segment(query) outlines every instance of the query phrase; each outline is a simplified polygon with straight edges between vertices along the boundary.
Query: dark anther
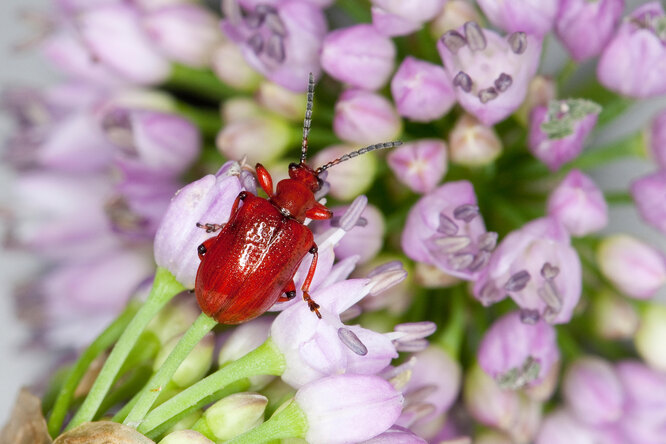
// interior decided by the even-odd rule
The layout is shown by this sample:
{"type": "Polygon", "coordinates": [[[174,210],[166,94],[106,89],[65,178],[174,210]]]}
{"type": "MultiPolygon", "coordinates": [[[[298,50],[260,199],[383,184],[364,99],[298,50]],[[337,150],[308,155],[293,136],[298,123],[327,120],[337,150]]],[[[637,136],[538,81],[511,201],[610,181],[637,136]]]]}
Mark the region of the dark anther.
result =
{"type": "Polygon", "coordinates": [[[509,75],[505,73],[501,73],[499,77],[495,80],[494,84],[496,89],[500,92],[504,92],[505,91],[511,86],[512,82],[512,77],[509,75]]]}
{"type": "Polygon", "coordinates": [[[493,87],[488,87],[490,88],[483,89],[479,91],[478,96],[481,103],[486,103],[494,99],[498,96],[498,94],[497,90],[493,87]]]}
{"type": "Polygon", "coordinates": [[[465,23],[464,27],[465,35],[468,44],[471,50],[475,51],[479,50],[483,50],[487,47],[487,42],[483,31],[477,23],[473,21],[465,23]]]}
{"type": "Polygon", "coordinates": [[[459,71],[456,75],[453,80],[453,86],[459,86],[462,90],[466,92],[470,92],[472,88],[473,83],[471,77],[463,71],[459,71]]]}
{"type": "Polygon", "coordinates": [[[527,45],[527,35],[523,32],[513,32],[508,38],[508,42],[510,45],[512,51],[516,54],[521,54],[525,52],[527,45]]]}
{"type": "Polygon", "coordinates": [[[467,42],[463,36],[459,32],[452,30],[445,33],[441,38],[442,43],[455,55],[458,51],[458,50],[465,46],[467,42]]]}
{"type": "Polygon", "coordinates": [[[264,45],[263,39],[262,39],[261,35],[257,33],[252,36],[247,42],[254,52],[254,53],[258,55],[262,52],[264,45]]]}

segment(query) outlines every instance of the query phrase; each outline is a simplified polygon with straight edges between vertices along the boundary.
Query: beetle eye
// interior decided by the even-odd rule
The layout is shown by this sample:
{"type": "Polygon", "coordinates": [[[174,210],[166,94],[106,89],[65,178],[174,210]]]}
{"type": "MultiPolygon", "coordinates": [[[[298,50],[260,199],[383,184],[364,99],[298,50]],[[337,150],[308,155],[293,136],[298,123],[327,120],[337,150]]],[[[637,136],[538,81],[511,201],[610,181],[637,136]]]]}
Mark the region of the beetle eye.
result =
{"type": "Polygon", "coordinates": [[[200,245],[199,245],[197,249],[198,253],[198,254],[202,256],[206,254],[207,250],[205,246],[202,244],[200,245]]]}
{"type": "Polygon", "coordinates": [[[289,164],[289,170],[293,170],[298,168],[300,166],[297,164],[292,162],[292,163],[289,164]]]}

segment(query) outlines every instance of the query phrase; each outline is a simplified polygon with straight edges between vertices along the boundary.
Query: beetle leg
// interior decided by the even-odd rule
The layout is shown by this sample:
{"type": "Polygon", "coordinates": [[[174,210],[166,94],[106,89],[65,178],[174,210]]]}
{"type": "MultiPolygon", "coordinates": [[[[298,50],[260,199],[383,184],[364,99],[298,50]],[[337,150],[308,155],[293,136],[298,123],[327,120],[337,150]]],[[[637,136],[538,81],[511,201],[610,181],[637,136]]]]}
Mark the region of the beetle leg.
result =
{"type": "Polygon", "coordinates": [[[293,279],[284,287],[283,292],[286,295],[278,297],[278,302],[283,302],[292,300],[296,295],[296,288],[293,279]]]}
{"type": "Polygon", "coordinates": [[[308,304],[310,311],[314,312],[317,316],[320,320],[322,317],[319,311],[320,306],[310,297],[309,292],[310,285],[314,275],[316,268],[318,256],[318,248],[316,244],[314,244],[309,251],[313,256],[313,259],[302,287],[303,294],[303,298],[308,304]]]}
{"type": "MultiPolygon", "coordinates": [[[[220,224],[210,223],[201,223],[197,222],[196,225],[199,228],[205,229],[207,233],[212,233],[217,231],[223,228],[227,223],[220,224]]],[[[230,213],[230,217],[233,217],[238,208],[240,201],[244,201],[247,197],[248,192],[242,190],[237,197],[234,202],[230,213]]]]}

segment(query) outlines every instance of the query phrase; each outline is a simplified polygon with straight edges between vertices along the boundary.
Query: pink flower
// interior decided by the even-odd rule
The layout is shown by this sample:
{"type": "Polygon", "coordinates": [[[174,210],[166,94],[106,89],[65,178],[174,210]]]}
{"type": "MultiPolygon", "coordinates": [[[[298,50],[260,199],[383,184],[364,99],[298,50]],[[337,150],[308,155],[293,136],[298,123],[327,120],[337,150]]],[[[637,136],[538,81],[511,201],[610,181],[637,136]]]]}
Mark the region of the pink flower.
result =
{"type": "Polygon", "coordinates": [[[380,33],[371,25],[360,24],[345,28],[336,30],[328,34],[324,41],[321,56],[322,67],[327,73],[336,79],[351,86],[369,90],[376,90],[382,87],[388,80],[394,68],[395,48],[391,40],[380,33]]]}
{"type": "Polygon", "coordinates": [[[608,89],[633,98],[646,98],[666,93],[666,77],[660,74],[666,70],[666,44],[663,33],[664,11],[659,1],[653,1],[639,7],[621,24],[616,34],[604,49],[597,66],[597,75],[601,83],[608,89]]]}
{"type": "Polygon", "coordinates": [[[608,224],[608,209],[602,192],[590,178],[578,170],[572,170],[551,194],[548,199],[547,206],[548,215],[556,219],[574,236],[584,236],[602,229],[608,224]]]}
{"type": "Polygon", "coordinates": [[[523,321],[519,312],[512,312],[495,321],[487,331],[484,336],[479,347],[478,354],[479,365],[489,375],[495,379],[502,388],[516,389],[529,385],[534,385],[540,382],[559,359],[559,351],[556,340],[556,331],[552,326],[540,320],[533,324],[528,324],[523,321]]]}
{"type": "Polygon", "coordinates": [[[422,122],[427,122],[438,119],[447,113],[455,103],[455,95],[452,84],[443,67],[408,56],[404,60],[395,74],[391,82],[391,92],[399,114],[411,120],[422,122]]]}
{"type": "Polygon", "coordinates": [[[522,309],[522,317],[525,322],[535,322],[542,317],[549,323],[564,323],[569,321],[581,295],[582,287],[582,274],[581,265],[577,252],[570,244],[569,235],[561,224],[551,217],[537,219],[510,233],[505,237],[492,255],[488,266],[474,287],[474,294],[483,304],[489,304],[504,298],[508,294],[522,309]]]}
{"type": "Polygon", "coordinates": [[[558,0],[517,0],[507,1],[485,0],[478,0],[479,5],[488,19],[495,25],[508,32],[522,32],[540,37],[544,36],[551,30],[556,16],[558,12],[559,4],[558,0]]]}
{"type": "Polygon", "coordinates": [[[654,227],[663,233],[666,233],[666,199],[663,198],[666,194],[666,171],[658,171],[658,172],[642,177],[632,182],[630,189],[638,211],[642,219],[648,224],[654,227]]]}
{"type": "Polygon", "coordinates": [[[402,129],[402,122],[392,105],[386,98],[375,93],[358,89],[351,89],[342,93],[335,106],[335,113],[333,128],[336,135],[344,141],[362,145],[367,145],[381,141],[387,141],[395,139],[400,133],[402,129]]]}
{"type": "Polygon", "coordinates": [[[433,190],[446,174],[447,168],[446,142],[436,139],[425,139],[406,144],[391,151],[387,157],[387,163],[399,180],[417,193],[427,193],[433,190]]]}
{"type": "Polygon", "coordinates": [[[441,10],[446,0],[414,0],[409,2],[405,2],[386,0],[373,0],[372,14],[374,27],[387,36],[395,36],[408,34],[421,28],[425,22],[431,21],[441,10]]]}
{"type": "Polygon", "coordinates": [[[450,79],[452,80],[458,101],[465,110],[476,117],[485,125],[490,126],[506,118],[518,108],[526,97],[529,82],[536,72],[541,51],[541,42],[537,37],[521,32],[515,32],[505,39],[493,31],[483,29],[475,22],[467,22],[461,32],[452,30],[445,33],[438,43],[438,50],[450,79]]]}
{"type": "Polygon", "coordinates": [[[468,280],[475,280],[481,271],[487,264],[496,241],[496,234],[487,232],[477,206],[476,196],[471,183],[464,181],[446,183],[423,197],[413,206],[408,215],[406,224],[402,234],[401,245],[407,256],[414,260],[437,266],[441,271],[468,280]]]}

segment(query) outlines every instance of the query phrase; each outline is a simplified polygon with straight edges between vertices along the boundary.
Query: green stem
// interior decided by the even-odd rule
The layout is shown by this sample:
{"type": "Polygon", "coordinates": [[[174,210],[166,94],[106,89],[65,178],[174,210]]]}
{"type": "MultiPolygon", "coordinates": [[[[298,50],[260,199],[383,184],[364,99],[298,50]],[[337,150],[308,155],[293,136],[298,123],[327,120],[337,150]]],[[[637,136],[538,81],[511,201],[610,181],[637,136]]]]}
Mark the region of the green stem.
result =
{"type": "Polygon", "coordinates": [[[76,363],[69,373],[59,393],[48,421],[48,431],[53,438],[59,434],[76,389],[92,362],[118,339],[133,317],[139,308],[139,303],[133,300],[112,324],[107,327],[90,345],[81,355],[76,363]]]}
{"type": "Polygon", "coordinates": [[[560,71],[557,78],[558,88],[561,89],[567,82],[575,72],[578,68],[578,64],[572,59],[569,59],[560,71]]]}
{"type": "Polygon", "coordinates": [[[160,267],[157,271],[151,292],[147,300],[127,326],[116,344],[82,405],[65,430],[69,430],[85,422],[89,422],[93,419],[126,359],[141,334],[152,318],[160,311],[163,306],[185,288],[171,274],[168,270],[160,267]]]}
{"type": "Polygon", "coordinates": [[[605,192],[604,195],[606,202],[610,205],[633,205],[634,201],[632,196],[630,193],[622,191],[615,192],[605,192]]]}
{"type": "Polygon", "coordinates": [[[604,105],[602,110],[598,117],[596,127],[595,129],[598,131],[602,130],[604,127],[624,113],[624,112],[636,102],[632,99],[620,97],[604,105]]]}
{"type": "Polygon", "coordinates": [[[193,406],[201,406],[208,402],[214,401],[210,398],[211,393],[218,392],[231,383],[250,376],[263,375],[281,375],[284,371],[286,365],[283,356],[270,338],[257,348],[241,358],[228,364],[162,404],[149,413],[137,428],[139,432],[147,435],[162,424],[180,413],[187,408],[193,406]]]}
{"type": "Polygon", "coordinates": [[[361,23],[371,23],[372,19],[370,9],[366,1],[356,0],[339,0],[336,2],[336,6],[343,10],[354,22],[361,23]]]}
{"type": "Polygon", "coordinates": [[[210,108],[197,106],[193,106],[185,102],[174,99],[174,104],[176,112],[177,112],[185,117],[197,126],[205,138],[214,139],[217,135],[222,126],[221,114],[217,108],[210,108]]]}
{"type": "Polygon", "coordinates": [[[202,313],[179,341],[160,368],[143,388],[135,405],[123,422],[124,424],[132,426],[140,423],[157,399],[160,394],[161,389],[165,387],[184,360],[205,335],[217,325],[217,321],[202,313]]]}
{"type": "Polygon", "coordinates": [[[621,139],[616,140],[604,146],[587,150],[566,167],[566,171],[576,168],[585,170],[589,170],[628,157],[643,157],[645,152],[643,136],[641,132],[637,132],[621,139]]]}
{"type": "MultiPolygon", "coordinates": [[[[146,384],[152,374],[152,366],[145,364],[137,367],[122,380],[117,388],[106,397],[99,410],[99,412],[105,412],[122,401],[129,399],[146,384]]],[[[99,419],[97,416],[95,420],[99,419]]]]}
{"type": "Polygon", "coordinates": [[[465,320],[465,313],[466,285],[458,285],[453,291],[451,297],[451,305],[449,321],[446,327],[437,338],[437,343],[445,349],[454,360],[459,361],[462,344],[464,336],[465,320]]]}
{"type": "Polygon", "coordinates": [[[278,439],[283,439],[295,437],[304,438],[308,427],[307,419],[303,411],[293,399],[285,406],[279,409],[269,420],[226,442],[226,444],[258,444],[267,442],[278,439]]]}
{"type": "Polygon", "coordinates": [[[200,69],[178,64],[173,64],[169,79],[164,86],[169,89],[186,92],[201,98],[216,102],[220,101],[232,96],[242,95],[243,93],[234,89],[223,83],[219,79],[212,71],[204,69],[200,69]]]}

